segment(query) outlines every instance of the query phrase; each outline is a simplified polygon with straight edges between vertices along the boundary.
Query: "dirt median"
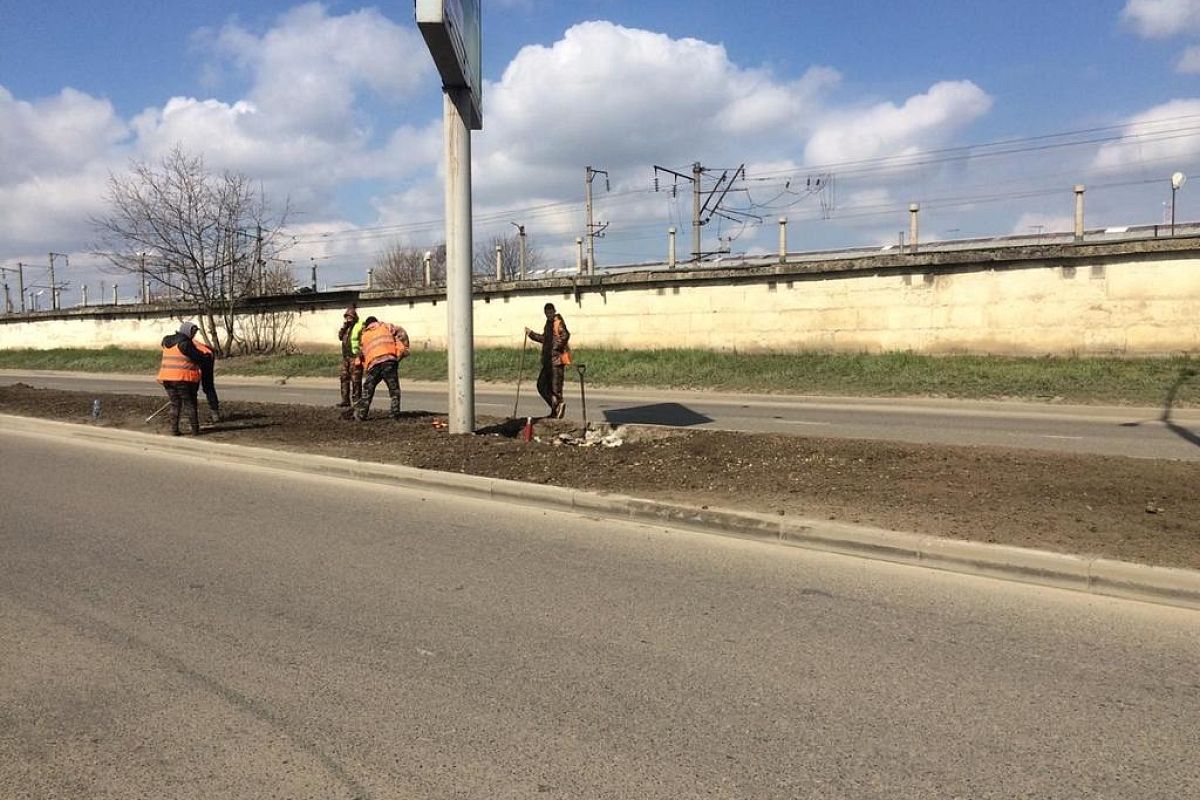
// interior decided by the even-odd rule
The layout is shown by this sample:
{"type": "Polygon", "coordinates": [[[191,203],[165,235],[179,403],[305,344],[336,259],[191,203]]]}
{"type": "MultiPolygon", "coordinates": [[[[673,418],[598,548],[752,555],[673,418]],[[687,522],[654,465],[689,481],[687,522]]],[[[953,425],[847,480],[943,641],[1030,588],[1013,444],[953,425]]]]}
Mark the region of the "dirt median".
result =
{"type": "MultiPolygon", "coordinates": [[[[841,521],[943,536],[1200,570],[1200,463],[1082,455],[1064,455],[1005,448],[939,446],[794,436],[628,426],[619,430],[620,447],[562,444],[559,436],[581,433],[568,421],[542,420],[534,428],[540,441],[523,442],[519,424],[481,417],[481,435],[453,437],[433,424],[445,416],[415,410],[394,421],[386,416],[386,394],[364,424],[341,419],[336,409],[296,405],[239,403],[226,406],[227,421],[202,427],[202,435],[211,440],[632,495],[691,504],[841,521]]],[[[165,413],[148,424],[144,421],[166,398],[102,394],[100,418],[91,419],[93,394],[40,389],[18,384],[0,388],[0,413],[166,434],[165,413]]]]}

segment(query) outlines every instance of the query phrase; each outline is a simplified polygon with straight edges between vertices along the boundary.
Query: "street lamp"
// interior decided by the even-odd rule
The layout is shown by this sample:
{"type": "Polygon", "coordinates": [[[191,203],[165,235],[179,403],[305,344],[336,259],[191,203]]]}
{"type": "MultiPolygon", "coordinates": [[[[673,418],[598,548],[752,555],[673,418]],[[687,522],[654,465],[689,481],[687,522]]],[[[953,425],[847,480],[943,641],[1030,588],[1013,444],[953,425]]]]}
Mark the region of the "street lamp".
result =
{"type": "Polygon", "coordinates": [[[518,229],[519,243],[519,278],[523,281],[526,277],[526,234],[524,225],[518,223],[514,221],[509,222],[518,229]]]}
{"type": "Polygon", "coordinates": [[[1170,227],[1171,235],[1174,236],[1175,232],[1175,223],[1176,193],[1186,183],[1187,177],[1183,172],[1175,172],[1171,177],[1171,186],[1172,190],[1170,227]]]}

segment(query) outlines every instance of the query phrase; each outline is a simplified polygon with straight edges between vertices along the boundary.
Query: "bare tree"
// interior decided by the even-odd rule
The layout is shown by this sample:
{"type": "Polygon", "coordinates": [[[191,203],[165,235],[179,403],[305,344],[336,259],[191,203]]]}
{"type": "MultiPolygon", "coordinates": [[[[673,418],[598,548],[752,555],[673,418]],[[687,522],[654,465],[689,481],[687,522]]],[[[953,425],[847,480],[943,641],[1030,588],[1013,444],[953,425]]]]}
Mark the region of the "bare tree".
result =
{"type": "MultiPolygon", "coordinates": [[[[473,271],[476,275],[494,277],[496,270],[496,247],[500,246],[502,266],[502,276],[504,280],[514,280],[520,275],[520,235],[495,235],[476,246],[473,258],[473,271]]],[[[544,259],[540,250],[527,240],[525,261],[527,270],[539,269],[543,264],[544,259]]]]}
{"type": "MultiPolygon", "coordinates": [[[[235,338],[237,352],[241,354],[262,354],[294,351],[293,335],[299,312],[284,310],[265,310],[257,309],[239,314],[235,338]]],[[[287,262],[273,261],[262,266],[258,279],[261,294],[268,295],[291,294],[294,289],[294,277],[287,262]]]]}
{"type": "Polygon", "coordinates": [[[446,249],[443,244],[429,250],[397,244],[392,244],[375,260],[373,278],[375,286],[385,289],[398,289],[424,285],[424,259],[426,252],[431,252],[431,280],[434,285],[445,281],[446,249]]]}
{"type": "Polygon", "coordinates": [[[238,339],[237,310],[243,298],[265,292],[265,262],[282,251],[280,230],[287,219],[287,208],[274,217],[264,194],[245,174],[226,171],[218,176],[207,171],[201,156],[191,155],[178,146],[156,165],[134,161],[129,176],[110,175],[106,199],[111,207],[108,216],[92,219],[101,240],[98,250],[118,273],[135,275],[167,295],[194,306],[210,343],[219,356],[231,353],[238,339]]]}

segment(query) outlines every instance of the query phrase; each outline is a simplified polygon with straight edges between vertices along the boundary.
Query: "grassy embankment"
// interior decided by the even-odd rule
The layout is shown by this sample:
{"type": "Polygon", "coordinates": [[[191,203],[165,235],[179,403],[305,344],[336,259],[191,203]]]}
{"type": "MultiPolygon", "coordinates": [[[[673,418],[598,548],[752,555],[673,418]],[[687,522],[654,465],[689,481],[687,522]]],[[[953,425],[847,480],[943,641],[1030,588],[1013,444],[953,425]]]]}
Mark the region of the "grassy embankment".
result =
{"type": "MultiPolygon", "coordinates": [[[[1185,357],[1142,359],[1088,358],[1030,358],[967,356],[929,356],[901,353],[874,355],[836,354],[738,354],[688,350],[629,351],[579,349],[575,361],[586,363],[588,385],[651,387],[823,395],[876,396],[922,396],[983,399],[1004,398],[1161,406],[1170,398],[1175,405],[1200,406],[1200,359],[1185,357]]],[[[0,351],[0,369],[27,369],[152,374],[159,363],[159,351],[108,348],[101,350],[64,349],[43,351],[25,350],[0,351]]],[[[220,360],[217,374],[233,375],[337,377],[337,354],[319,353],[273,356],[247,356],[220,360]]],[[[480,381],[513,382],[517,377],[519,349],[482,349],[476,352],[476,376],[480,381]]],[[[445,380],[446,372],[445,352],[415,352],[402,366],[402,377],[412,380],[445,380]]],[[[536,375],[537,351],[526,352],[526,380],[536,375]]]]}

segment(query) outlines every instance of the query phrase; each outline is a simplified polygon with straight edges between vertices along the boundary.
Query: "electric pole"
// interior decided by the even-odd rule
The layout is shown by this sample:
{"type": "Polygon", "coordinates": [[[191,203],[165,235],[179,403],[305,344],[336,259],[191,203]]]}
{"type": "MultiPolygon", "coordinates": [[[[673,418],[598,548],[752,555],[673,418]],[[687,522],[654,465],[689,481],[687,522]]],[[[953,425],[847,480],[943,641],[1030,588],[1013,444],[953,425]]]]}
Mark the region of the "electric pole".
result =
{"type": "Polygon", "coordinates": [[[27,310],[26,305],[25,296],[24,275],[23,271],[24,267],[23,263],[18,262],[18,290],[20,298],[20,304],[21,312],[23,313],[27,310]]]}
{"type": "Polygon", "coordinates": [[[735,221],[739,221],[733,214],[754,217],[743,212],[732,212],[721,209],[722,202],[739,176],[745,178],[744,164],[738,167],[730,178],[728,170],[724,171],[712,189],[707,192],[708,198],[702,204],[701,199],[702,192],[701,183],[703,173],[708,170],[699,162],[693,162],[691,175],[683,174],[667,168],[655,165],[655,190],[658,190],[657,172],[665,172],[680,179],[692,181],[693,207],[692,223],[693,233],[692,262],[699,262],[704,254],[702,247],[701,228],[715,215],[735,221]]]}
{"type": "Polygon", "coordinates": [[[589,275],[594,274],[595,269],[594,241],[597,236],[602,235],[603,230],[607,227],[608,223],[594,224],[593,218],[592,182],[596,175],[604,174],[606,182],[606,191],[610,191],[609,177],[606,171],[587,166],[585,173],[586,223],[588,249],[587,258],[587,270],[589,275]]]}
{"type": "Polygon", "coordinates": [[[701,213],[701,202],[700,198],[701,186],[701,176],[704,170],[700,162],[694,162],[692,166],[693,202],[693,237],[692,262],[699,262],[701,258],[701,229],[702,223],[700,219],[701,213]]]}
{"type": "Polygon", "coordinates": [[[54,264],[56,257],[63,257],[66,268],[69,268],[69,254],[51,252],[49,255],[49,279],[51,295],[51,308],[56,311],[59,307],[58,296],[58,286],[55,280],[54,264]]]}
{"type": "Polygon", "coordinates": [[[256,230],[254,260],[254,266],[256,278],[257,292],[260,296],[265,294],[265,286],[264,263],[262,256],[262,229],[261,224],[256,226],[256,230]]]}

